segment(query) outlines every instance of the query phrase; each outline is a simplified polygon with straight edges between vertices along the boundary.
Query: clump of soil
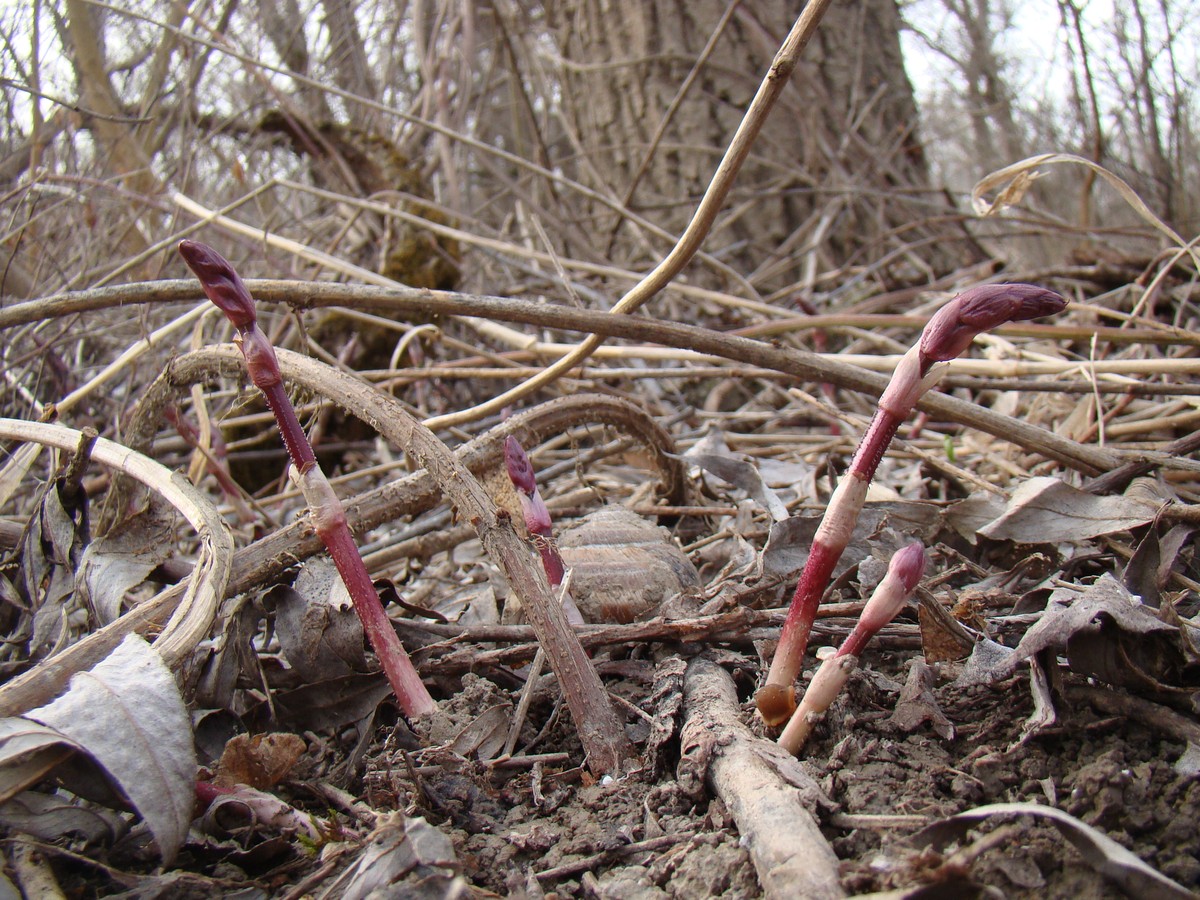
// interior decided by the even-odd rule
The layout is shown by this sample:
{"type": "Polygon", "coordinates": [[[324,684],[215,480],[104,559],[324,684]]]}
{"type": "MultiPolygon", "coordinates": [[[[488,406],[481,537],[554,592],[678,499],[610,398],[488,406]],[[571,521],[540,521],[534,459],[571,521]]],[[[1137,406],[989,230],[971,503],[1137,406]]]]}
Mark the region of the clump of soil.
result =
{"type": "MultiPolygon", "coordinates": [[[[913,725],[892,716],[904,676],[903,659],[870,659],[812,737],[804,763],[833,803],[814,812],[839,859],[844,890],[857,894],[948,882],[965,896],[989,886],[1009,897],[1124,896],[1117,886],[1098,872],[1051,825],[1027,819],[1005,819],[980,827],[961,842],[936,849],[914,847],[908,840],[921,825],[990,803],[1033,803],[1055,806],[1097,828],[1167,876],[1192,889],[1200,887],[1200,786],[1171,765],[1186,749],[1182,744],[1083,706],[1060,706],[1060,723],[1025,737],[1022,729],[1033,707],[1026,677],[964,689],[945,677],[929,693],[944,719],[913,725]]],[[[499,895],[634,897],[760,897],[758,876],[732,817],[718,798],[697,795],[677,781],[678,734],[668,748],[669,765],[599,782],[569,763],[537,763],[518,770],[437,750],[417,752],[409,769],[386,749],[368,757],[366,779],[377,799],[384,772],[396,803],[425,816],[451,838],[467,883],[499,895]]],[[[468,676],[440,739],[453,742],[453,732],[513,698],[487,680],[468,676]]],[[[549,759],[564,752],[577,761],[579,750],[570,727],[558,727],[535,753],[549,759]]],[[[625,695],[651,708],[642,679],[619,684],[625,695]]],[[[556,715],[549,691],[530,719],[556,715]]],[[[747,725],[758,728],[749,701],[742,708],[747,725]]]]}

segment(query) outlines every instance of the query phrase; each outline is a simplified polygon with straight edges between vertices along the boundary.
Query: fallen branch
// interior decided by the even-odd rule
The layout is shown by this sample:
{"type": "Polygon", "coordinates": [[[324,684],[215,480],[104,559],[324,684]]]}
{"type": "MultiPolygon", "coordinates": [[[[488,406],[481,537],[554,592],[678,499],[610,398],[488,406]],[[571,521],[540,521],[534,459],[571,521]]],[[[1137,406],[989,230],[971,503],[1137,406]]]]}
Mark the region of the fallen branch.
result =
{"type": "MultiPolygon", "coordinates": [[[[415,314],[470,315],[537,326],[663,344],[778,371],[809,382],[831,382],[841,388],[880,397],[889,379],[829,357],[726,334],[701,327],[525,300],[412,289],[385,289],[355,285],[253,280],[246,282],[259,300],[286,303],[297,309],[338,306],[374,311],[400,319],[415,314]]],[[[1107,471],[1123,463],[1128,455],[1070,440],[1024,421],[939,392],[923,396],[917,408],[941,419],[979,430],[1089,475],[1107,471]]],[[[61,295],[0,309],[0,328],[109,306],[156,302],[183,302],[197,298],[194,283],[163,281],[61,295]]],[[[1192,460],[1179,460],[1163,453],[1144,454],[1164,468],[1192,465],[1192,460]]]]}
{"type": "MultiPolygon", "coordinates": [[[[794,780],[807,778],[800,764],[774,745],[752,735],[740,719],[738,698],[731,677],[714,663],[698,657],[689,664],[685,678],[685,719],[681,739],[685,760],[689,758],[707,773],[707,782],[730,810],[755,867],[764,897],[815,900],[844,897],[838,874],[838,859],[821,832],[794,780]],[[788,780],[781,776],[777,765],[791,763],[788,780]]],[[[814,783],[809,792],[815,798],[820,792],[814,783]]]]}

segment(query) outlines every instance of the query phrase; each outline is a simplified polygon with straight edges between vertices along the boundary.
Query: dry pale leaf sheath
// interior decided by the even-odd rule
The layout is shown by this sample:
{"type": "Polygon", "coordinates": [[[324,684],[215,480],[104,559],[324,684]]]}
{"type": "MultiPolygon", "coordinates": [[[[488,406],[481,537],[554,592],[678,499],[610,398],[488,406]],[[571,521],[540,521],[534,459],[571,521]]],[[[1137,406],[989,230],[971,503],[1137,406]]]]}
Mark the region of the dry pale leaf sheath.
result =
{"type": "Polygon", "coordinates": [[[131,634],[108,657],[91,670],[75,676],[67,693],[47,706],[31,710],[26,716],[61,733],[71,744],[95,760],[147,822],[158,843],[164,862],[169,865],[182,845],[193,813],[196,767],[190,718],[172,674],[160,657],[142,638],[131,634]]]}

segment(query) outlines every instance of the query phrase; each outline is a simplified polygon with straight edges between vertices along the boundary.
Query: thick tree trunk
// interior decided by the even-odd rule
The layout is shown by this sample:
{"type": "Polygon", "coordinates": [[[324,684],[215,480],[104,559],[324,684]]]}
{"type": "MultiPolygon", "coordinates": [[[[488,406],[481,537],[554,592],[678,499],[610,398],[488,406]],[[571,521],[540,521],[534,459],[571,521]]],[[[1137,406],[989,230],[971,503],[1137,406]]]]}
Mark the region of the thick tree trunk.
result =
{"type": "MultiPolygon", "coordinates": [[[[800,280],[800,263],[809,246],[823,247],[820,270],[836,269],[850,261],[861,266],[920,237],[913,232],[889,233],[927,216],[911,195],[928,189],[928,174],[916,131],[917,113],[901,55],[896,0],[833,4],[738,180],[729,208],[706,249],[720,253],[764,290],[783,288],[800,280]]],[[[803,4],[774,0],[737,4],[722,0],[556,0],[546,5],[548,23],[562,57],[562,101],[567,132],[555,152],[569,173],[675,233],[682,230],[779,45],[803,4]]],[[[627,248],[630,227],[598,204],[585,211],[591,232],[602,243],[614,236],[627,248]]],[[[964,263],[952,243],[916,251],[935,270],[964,263]]]]}

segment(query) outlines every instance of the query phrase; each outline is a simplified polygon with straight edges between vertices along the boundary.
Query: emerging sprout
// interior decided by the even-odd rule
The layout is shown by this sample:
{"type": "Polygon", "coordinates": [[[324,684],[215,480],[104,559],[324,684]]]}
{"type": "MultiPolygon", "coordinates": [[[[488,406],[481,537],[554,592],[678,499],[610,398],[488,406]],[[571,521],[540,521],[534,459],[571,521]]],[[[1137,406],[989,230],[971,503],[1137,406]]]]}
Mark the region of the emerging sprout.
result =
{"type": "Polygon", "coordinates": [[[892,621],[915,591],[925,568],[924,547],[918,542],[909,545],[894,554],[889,564],[888,572],[872,594],[853,630],[834,654],[826,658],[814,676],[797,709],[779,738],[779,744],[793,754],[799,753],[814,727],[840,692],[856,667],[863,648],[882,627],[892,621]]]}
{"type": "Polygon", "coordinates": [[[314,452],[283,387],[280,369],[270,340],[258,325],[254,301],[237,272],[225,258],[205,244],[184,240],[178,246],[179,253],[198,278],[208,298],[223,311],[238,332],[237,341],[245,357],[250,378],[263,393],[276,421],[297,474],[297,481],[311,509],[316,531],[328,550],[348,590],[367,637],[378,658],[405,714],[412,718],[433,712],[436,706],[412,664],[386,614],[348,526],[343,506],[319,467],[314,452]]]}
{"type": "Polygon", "coordinates": [[[1054,292],[1028,284],[999,284],[974,287],[953,298],[930,319],[916,344],[900,360],[846,474],[836,487],[814,539],[781,633],[780,641],[766,681],[754,698],[764,721],[771,725],[783,724],[795,710],[793,684],[799,672],[820,601],[851,535],[866,496],[868,486],[896,431],[923,394],[946,372],[942,364],[962,353],[978,333],[1005,323],[1048,315],[1063,310],[1067,301],[1054,292]]]}
{"type": "Polygon", "coordinates": [[[584,620],[575,601],[564,586],[565,566],[553,535],[552,522],[549,511],[538,489],[532,464],[522,446],[515,436],[511,435],[505,438],[504,451],[506,470],[515,489],[521,506],[526,529],[539,552],[548,582],[559,591],[562,604],[569,623],[574,624],[583,624],[584,620]]]}

